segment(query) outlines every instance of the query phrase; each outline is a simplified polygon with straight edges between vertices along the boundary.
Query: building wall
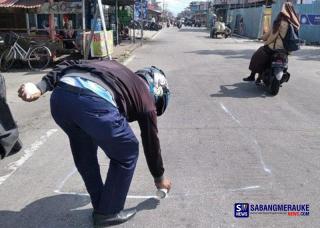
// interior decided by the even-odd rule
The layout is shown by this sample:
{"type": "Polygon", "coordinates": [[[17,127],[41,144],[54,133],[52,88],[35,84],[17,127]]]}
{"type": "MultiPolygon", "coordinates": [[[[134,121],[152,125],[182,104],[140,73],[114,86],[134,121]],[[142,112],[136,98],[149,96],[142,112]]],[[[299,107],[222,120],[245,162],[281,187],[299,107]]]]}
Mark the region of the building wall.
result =
{"type": "Polygon", "coordinates": [[[248,37],[253,38],[257,38],[261,36],[262,34],[262,21],[265,7],[259,7],[255,8],[246,8],[230,10],[228,11],[228,15],[227,22],[230,23],[232,31],[237,34],[248,37]]]}
{"type": "MultiPolygon", "coordinates": [[[[304,40],[308,43],[320,43],[320,20],[316,20],[313,24],[308,21],[309,22],[302,23],[300,30],[300,38],[304,40]]],[[[297,12],[300,16],[303,15],[314,17],[316,15],[318,15],[317,18],[320,18],[320,0],[315,0],[317,1],[307,2],[307,4],[297,4],[296,3],[295,8],[297,12]]],[[[281,10],[282,2],[280,1],[273,5],[273,17],[272,15],[273,21],[281,10]]]]}
{"type": "Polygon", "coordinates": [[[4,8],[0,8],[0,30],[5,29],[22,29],[26,30],[26,11],[23,9],[4,8]]]}

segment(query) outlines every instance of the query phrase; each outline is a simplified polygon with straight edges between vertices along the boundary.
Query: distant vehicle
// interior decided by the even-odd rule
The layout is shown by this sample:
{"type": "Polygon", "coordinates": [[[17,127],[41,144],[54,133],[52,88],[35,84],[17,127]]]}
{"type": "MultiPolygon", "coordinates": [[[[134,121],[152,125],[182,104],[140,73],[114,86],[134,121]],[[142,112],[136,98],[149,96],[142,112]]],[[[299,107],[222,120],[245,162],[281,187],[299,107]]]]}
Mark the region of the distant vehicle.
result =
{"type": "Polygon", "coordinates": [[[227,26],[226,26],[224,22],[217,22],[216,21],[215,26],[212,27],[210,33],[210,38],[216,38],[219,36],[217,35],[221,35],[225,38],[227,38],[231,36],[232,30],[227,26]]]}
{"type": "Polygon", "coordinates": [[[185,19],[184,24],[184,25],[188,27],[192,27],[194,25],[194,21],[190,19],[185,19]]]}

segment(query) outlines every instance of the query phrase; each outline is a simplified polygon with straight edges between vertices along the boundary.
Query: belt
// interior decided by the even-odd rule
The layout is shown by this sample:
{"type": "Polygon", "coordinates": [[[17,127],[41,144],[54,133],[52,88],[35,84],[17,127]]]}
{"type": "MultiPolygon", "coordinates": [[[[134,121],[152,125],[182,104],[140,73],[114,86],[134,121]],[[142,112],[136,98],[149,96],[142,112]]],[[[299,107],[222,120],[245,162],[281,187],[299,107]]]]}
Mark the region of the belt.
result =
{"type": "Polygon", "coordinates": [[[66,83],[60,81],[57,83],[57,87],[62,88],[64,90],[77,94],[89,95],[91,96],[100,97],[100,96],[93,92],[88,89],[84,88],[83,88],[72,86],[66,83]]]}

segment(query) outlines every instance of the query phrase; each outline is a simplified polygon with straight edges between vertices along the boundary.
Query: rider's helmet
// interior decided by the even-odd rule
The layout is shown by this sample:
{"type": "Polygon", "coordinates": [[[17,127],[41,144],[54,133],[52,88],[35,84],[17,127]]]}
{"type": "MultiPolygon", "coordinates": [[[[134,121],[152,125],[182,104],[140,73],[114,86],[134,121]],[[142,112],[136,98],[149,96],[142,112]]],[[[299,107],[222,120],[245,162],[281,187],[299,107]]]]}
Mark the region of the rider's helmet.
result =
{"type": "Polygon", "coordinates": [[[162,115],[165,111],[168,105],[169,100],[170,96],[170,93],[167,80],[165,75],[163,71],[155,66],[151,66],[137,71],[136,74],[142,78],[147,84],[150,92],[154,98],[156,108],[158,116],[162,115]]]}

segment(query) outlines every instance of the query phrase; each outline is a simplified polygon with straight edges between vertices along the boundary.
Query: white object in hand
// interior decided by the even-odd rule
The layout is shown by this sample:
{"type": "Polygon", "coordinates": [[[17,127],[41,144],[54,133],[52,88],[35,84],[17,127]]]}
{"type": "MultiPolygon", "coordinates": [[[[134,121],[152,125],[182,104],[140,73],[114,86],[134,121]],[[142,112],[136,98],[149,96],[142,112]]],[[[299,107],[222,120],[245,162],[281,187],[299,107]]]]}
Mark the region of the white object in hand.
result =
{"type": "Polygon", "coordinates": [[[25,83],[24,86],[24,92],[26,93],[26,97],[29,98],[33,97],[31,96],[33,95],[40,92],[40,91],[36,86],[35,84],[28,82],[29,83],[25,83]]]}
{"type": "Polygon", "coordinates": [[[158,189],[156,194],[158,198],[162,199],[167,197],[168,193],[168,190],[164,188],[160,189],[158,189]]]}

